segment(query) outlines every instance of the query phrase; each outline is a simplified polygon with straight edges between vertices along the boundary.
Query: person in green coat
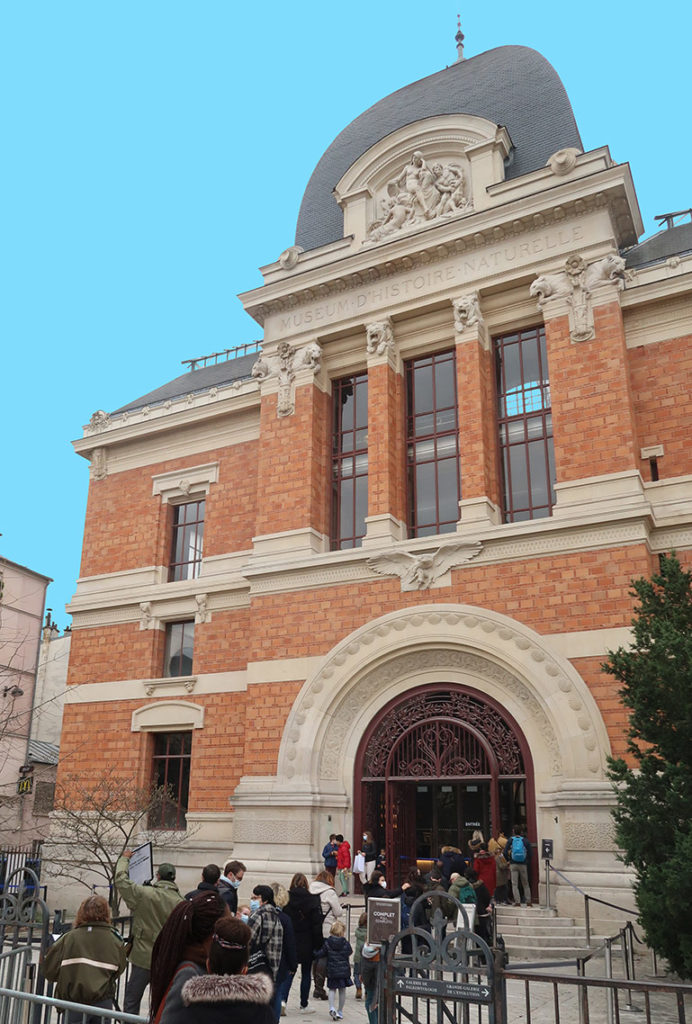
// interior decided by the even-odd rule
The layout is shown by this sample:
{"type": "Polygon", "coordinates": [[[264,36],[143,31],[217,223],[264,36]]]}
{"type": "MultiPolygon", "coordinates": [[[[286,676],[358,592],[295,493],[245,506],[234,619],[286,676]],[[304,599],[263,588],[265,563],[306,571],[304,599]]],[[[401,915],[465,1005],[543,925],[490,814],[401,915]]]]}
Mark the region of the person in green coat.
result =
{"type": "Polygon", "coordinates": [[[127,849],[117,861],[115,876],[116,888],[133,914],[132,931],[133,942],[129,957],[131,967],[124,998],[124,1013],[139,1014],[141,1001],[150,977],[151,960],[153,945],[162,927],[173,909],[183,898],[175,882],[176,873],[173,864],[164,863],[159,866],[155,881],[150,885],[140,885],[131,881],[129,874],[129,860],[133,852],[127,849]]]}
{"type": "MultiPolygon", "coordinates": [[[[60,937],[44,954],[40,963],[45,979],[56,983],[54,994],[56,998],[104,1009],[113,1009],[117,978],[125,969],[126,959],[125,945],[121,937],[112,927],[109,904],[102,896],[92,895],[82,902],[78,910],[72,929],[60,937]]],[[[67,1011],[66,1024],[82,1024],[82,1012],[67,1011]]],[[[101,1021],[101,1014],[86,1015],[86,1024],[96,1024],[101,1021]]]]}
{"type": "Polygon", "coordinates": [[[450,881],[449,895],[454,897],[462,903],[477,903],[476,892],[467,878],[463,875],[453,874],[450,881]]]}

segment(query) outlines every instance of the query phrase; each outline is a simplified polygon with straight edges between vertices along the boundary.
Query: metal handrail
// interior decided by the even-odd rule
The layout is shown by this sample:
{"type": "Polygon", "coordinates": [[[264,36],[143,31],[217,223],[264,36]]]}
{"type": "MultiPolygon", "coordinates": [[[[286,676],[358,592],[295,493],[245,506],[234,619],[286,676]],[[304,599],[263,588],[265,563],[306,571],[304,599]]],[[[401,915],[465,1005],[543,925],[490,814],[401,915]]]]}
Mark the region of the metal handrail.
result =
{"type": "Polygon", "coordinates": [[[125,1024],[146,1024],[147,1018],[143,1016],[126,1013],[122,1011],[111,1010],[87,1004],[81,1004],[28,992],[0,987],[0,997],[12,998],[30,1003],[54,1007],[60,1010],[71,1010],[82,1014],[84,1019],[89,1016],[96,1014],[100,1017],[116,1021],[121,1021],[125,1024]]]}

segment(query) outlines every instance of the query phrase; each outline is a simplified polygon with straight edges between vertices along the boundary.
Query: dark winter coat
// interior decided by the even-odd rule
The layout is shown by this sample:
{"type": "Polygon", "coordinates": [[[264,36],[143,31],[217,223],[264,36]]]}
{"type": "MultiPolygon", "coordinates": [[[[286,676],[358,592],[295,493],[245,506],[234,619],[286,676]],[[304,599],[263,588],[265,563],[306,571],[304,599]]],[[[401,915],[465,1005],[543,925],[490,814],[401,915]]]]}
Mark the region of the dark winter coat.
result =
{"type": "Polygon", "coordinates": [[[327,958],[326,968],[328,987],[332,988],[331,981],[351,980],[350,958],[353,953],[351,945],[344,937],[334,935],[327,938],[320,949],[315,951],[315,959],[327,958]]]}
{"type": "Polygon", "coordinates": [[[207,881],[201,881],[196,889],[185,894],[185,899],[190,900],[207,892],[213,892],[218,895],[218,889],[216,884],[205,882],[207,881]]]}
{"type": "Polygon", "coordinates": [[[233,915],[237,914],[238,900],[237,888],[233,886],[222,875],[218,883],[218,894],[226,904],[233,915]]]}
{"type": "Polygon", "coordinates": [[[372,897],[380,898],[395,899],[401,896],[404,891],[402,888],[392,889],[383,888],[379,883],[368,882],[363,884],[363,891],[366,903],[367,904],[368,899],[372,897]]]}
{"type": "Polygon", "coordinates": [[[283,929],[283,940],[281,958],[278,972],[276,980],[277,984],[284,980],[290,973],[294,973],[298,966],[296,945],[294,929],[291,918],[279,907],[279,916],[283,929]]]}
{"type": "Polygon", "coordinates": [[[319,896],[312,894],[302,886],[289,889],[289,900],[283,911],[290,919],[293,925],[298,962],[303,963],[312,959],[313,951],[321,945],[323,940],[322,929],[322,914],[319,896]]]}
{"type": "Polygon", "coordinates": [[[450,878],[453,873],[463,873],[466,866],[466,861],[464,857],[458,849],[453,849],[442,852],[440,858],[442,865],[441,869],[444,881],[448,884],[450,878]]]}
{"type": "Polygon", "coordinates": [[[338,844],[330,842],[328,842],[325,846],[322,852],[322,856],[326,870],[330,871],[332,874],[336,871],[337,861],[338,844]]]}
{"type": "Polygon", "coordinates": [[[127,960],[123,941],[107,922],[95,922],[79,926],[66,933],[49,948],[43,960],[42,967],[46,979],[57,983],[54,994],[56,998],[91,1005],[114,997],[117,977],[125,970],[127,960]]]}
{"type": "Polygon", "coordinates": [[[274,1020],[272,1009],[273,985],[267,974],[258,973],[250,975],[205,975],[191,979],[183,986],[184,1024],[227,1024],[231,1021],[235,1024],[273,1024],[274,1020]]]}

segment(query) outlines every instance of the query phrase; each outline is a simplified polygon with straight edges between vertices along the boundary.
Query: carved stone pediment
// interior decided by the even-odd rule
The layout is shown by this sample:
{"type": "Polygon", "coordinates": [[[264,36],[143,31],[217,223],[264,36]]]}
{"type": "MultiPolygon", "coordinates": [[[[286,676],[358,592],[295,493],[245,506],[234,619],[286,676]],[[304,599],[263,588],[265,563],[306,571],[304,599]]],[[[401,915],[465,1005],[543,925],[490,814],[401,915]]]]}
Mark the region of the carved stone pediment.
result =
{"type": "Polygon", "coordinates": [[[473,202],[470,196],[468,161],[460,156],[457,161],[444,163],[437,161],[431,164],[426,161],[421,151],[416,150],[397,176],[387,182],[385,193],[378,196],[376,202],[381,215],[368,226],[368,239],[375,242],[405,231],[423,226],[434,220],[473,212],[473,202]]]}
{"type": "Polygon", "coordinates": [[[504,180],[504,162],[511,148],[511,141],[506,129],[475,115],[456,114],[430,117],[398,129],[379,141],[356,160],[336,185],[335,195],[344,212],[344,236],[353,238],[353,246],[378,244],[473,212],[489,205],[488,186],[504,180]]]}

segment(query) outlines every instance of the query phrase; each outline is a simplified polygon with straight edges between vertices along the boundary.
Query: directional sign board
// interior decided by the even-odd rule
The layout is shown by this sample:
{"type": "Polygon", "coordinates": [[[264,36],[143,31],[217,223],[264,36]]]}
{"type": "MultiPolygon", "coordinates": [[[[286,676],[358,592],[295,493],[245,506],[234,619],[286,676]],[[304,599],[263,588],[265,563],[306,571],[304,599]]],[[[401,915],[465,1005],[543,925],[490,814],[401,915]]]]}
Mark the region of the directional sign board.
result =
{"type": "Polygon", "coordinates": [[[402,977],[395,979],[394,988],[397,994],[406,995],[429,996],[454,1000],[460,1000],[479,1003],[490,1003],[492,999],[492,991],[489,985],[437,980],[420,977],[402,977]]]}

